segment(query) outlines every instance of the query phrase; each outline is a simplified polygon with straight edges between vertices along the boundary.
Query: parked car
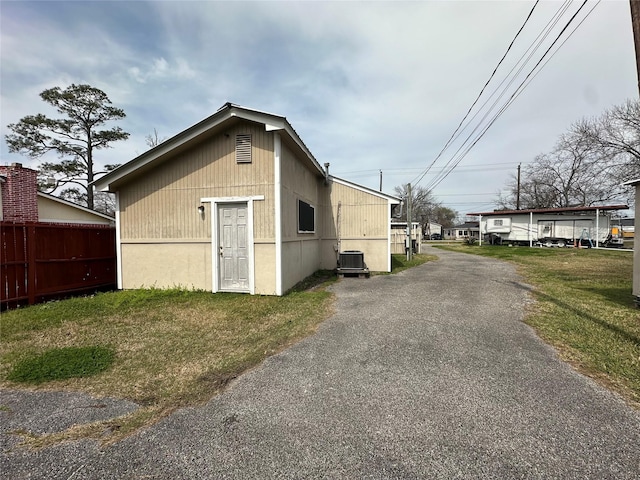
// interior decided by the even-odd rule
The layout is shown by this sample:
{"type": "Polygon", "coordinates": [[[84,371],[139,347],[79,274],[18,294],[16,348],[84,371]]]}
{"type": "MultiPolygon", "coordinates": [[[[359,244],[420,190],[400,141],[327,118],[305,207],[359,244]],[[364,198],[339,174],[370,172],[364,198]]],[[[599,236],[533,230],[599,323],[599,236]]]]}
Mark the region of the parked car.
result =
{"type": "Polygon", "coordinates": [[[432,240],[442,240],[442,235],[437,233],[433,234],[432,234],[430,238],[432,240]]]}

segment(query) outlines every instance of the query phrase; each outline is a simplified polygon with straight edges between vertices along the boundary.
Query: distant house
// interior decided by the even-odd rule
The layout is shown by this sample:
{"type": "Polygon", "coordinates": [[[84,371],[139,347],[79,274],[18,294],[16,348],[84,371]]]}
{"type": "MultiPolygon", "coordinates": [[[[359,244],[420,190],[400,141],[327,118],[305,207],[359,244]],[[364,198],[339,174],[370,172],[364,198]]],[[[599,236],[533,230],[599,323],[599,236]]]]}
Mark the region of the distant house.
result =
{"type": "Polygon", "coordinates": [[[0,166],[0,221],[13,222],[35,222],[61,224],[96,225],[115,226],[115,218],[37,190],[37,171],[23,167],[20,163],[14,163],[9,166],[0,166]]]}
{"type": "Polygon", "coordinates": [[[323,169],[285,117],[227,103],[211,116],[100,178],[95,184],[98,189],[115,193],[117,200],[116,224],[119,286],[123,288],[180,286],[218,292],[243,292],[255,294],[281,295],[318,269],[335,269],[342,251],[361,251],[369,271],[391,271],[391,247],[390,220],[393,206],[400,203],[400,199],[330,175],[327,163],[323,169]]]}
{"type": "Polygon", "coordinates": [[[479,239],[479,222],[471,222],[467,222],[448,228],[444,228],[444,238],[446,239],[459,240],[468,238],[472,238],[479,239]]]}

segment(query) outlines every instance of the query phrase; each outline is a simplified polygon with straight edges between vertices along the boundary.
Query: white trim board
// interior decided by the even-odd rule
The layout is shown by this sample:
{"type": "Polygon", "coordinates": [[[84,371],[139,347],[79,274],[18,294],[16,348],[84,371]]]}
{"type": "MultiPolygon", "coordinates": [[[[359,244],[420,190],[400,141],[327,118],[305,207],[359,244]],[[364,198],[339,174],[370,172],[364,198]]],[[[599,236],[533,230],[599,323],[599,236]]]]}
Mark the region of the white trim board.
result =
{"type": "Polygon", "coordinates": [[[255,250],[253,224],[254,213],[253,208],[253,202],[256,201],[264,200],[264,195],[256,195],[258,196],[236,197],[206,197],[200,199],[201,203],[211,203],[211,244],[212,248],[211,255],[212,293],[220,292],[218,258],[219,243],[218,226],[218,204],[240,203],[238,204],[246,203],[248,216],[248,241],[250,245],[249,252],[249,294],[255,294],[255,266],[254,262],[255,254],[255,250]]]}
{"type": "Polygon", "coordinates": [[[280,133],[274,132],[274,187],[275,233],[275,275],[276,295],[283,295],[282,278],[282,225],[281,174],[281,161],[282,149],[280,133]]]}
{"type": "Polygon", "coordinates": [[[122,251],[121,229],[120,210],[120,206],[119,191],[115,191],[115,217],[116,239],[116,255],[117,277],[117,288],[121,290],[123,287],[123,274],[122,251]]]}

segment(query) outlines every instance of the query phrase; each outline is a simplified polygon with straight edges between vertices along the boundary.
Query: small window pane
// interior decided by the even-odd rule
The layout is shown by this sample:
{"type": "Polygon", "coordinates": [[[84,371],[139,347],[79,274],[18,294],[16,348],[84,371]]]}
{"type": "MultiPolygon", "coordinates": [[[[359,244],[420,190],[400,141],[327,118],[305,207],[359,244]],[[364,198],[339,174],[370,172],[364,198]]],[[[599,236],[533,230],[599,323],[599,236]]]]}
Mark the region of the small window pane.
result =
{"type": "Polygon", "coordinates": [[[301,200],[298,200],[298,233],[315,233],[315,210],[313,206],[301,200]]]}

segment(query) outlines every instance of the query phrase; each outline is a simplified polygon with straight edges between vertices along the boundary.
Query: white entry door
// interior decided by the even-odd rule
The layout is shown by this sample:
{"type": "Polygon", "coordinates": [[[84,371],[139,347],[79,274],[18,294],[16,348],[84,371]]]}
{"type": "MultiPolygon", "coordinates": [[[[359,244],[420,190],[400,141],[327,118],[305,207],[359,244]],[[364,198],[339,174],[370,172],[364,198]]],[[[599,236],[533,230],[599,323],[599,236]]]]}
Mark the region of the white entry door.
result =
{"type": "Polygon", "coordinates": [[[250,292],[249,277],[249,265],[247,204],[243,203],[236,204],[218,204],[219,258],[219,282],[220,290],[236,292],[250,292]]]}

